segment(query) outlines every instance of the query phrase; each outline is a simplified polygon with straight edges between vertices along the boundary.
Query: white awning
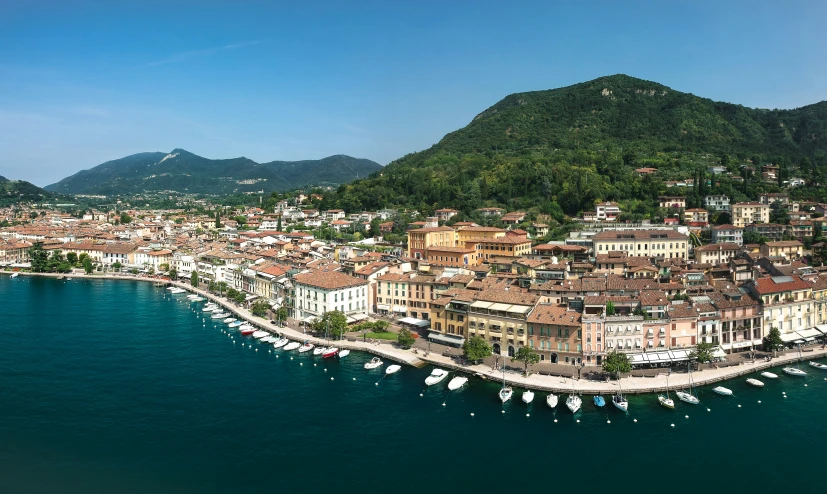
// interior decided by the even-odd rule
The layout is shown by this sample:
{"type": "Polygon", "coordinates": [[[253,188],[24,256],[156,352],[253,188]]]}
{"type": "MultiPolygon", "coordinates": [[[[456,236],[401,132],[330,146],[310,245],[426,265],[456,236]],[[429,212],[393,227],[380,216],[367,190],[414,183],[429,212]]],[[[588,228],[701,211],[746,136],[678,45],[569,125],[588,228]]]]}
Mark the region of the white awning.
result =
{"type": "Polygon", "coordinates": [[[487,309],[488,308],[492,306],[493,304],[492,302],[480,301],[476,301],[472,303],[471,303],[470,307],[475,308],[487,309]]]}
{"type": "Polygon", "coordinates": [[[381,304],[377,304],[377,309],[380,310],[390,311],[390,307],[389,305],[381,304]]]}
{"type": "Polygon", "coordinates": [[[496,303],[495,303],[489,307],[490,310],[507,312],[512,306],[508,304],[496,303]]]}
{"type": "Polygon", "coordinates": [[[422,328],[428,327],[430,324],[430,320],[419,319],[411,317],[406,317],[398,320],[398,322],[405,324],[416,326],[422,328]]]}
{"type": "MultiPolygon", "coordinates": [[[[811,328],[805,330],[797,331],[798,334],[805,339],[810,338],[818,337],[822,336],[822,332],[815,328],[811,328]]],[[[807,340],[810,341],[812,340],[807,340]]]]}
{"type": "Polygon", "coordinates": [[[794,341],[800,339],[800,335],[795,332],[791,332],[793,333],[784,333],[780,335],[782,342],[787,343],[793,342],[794,341]]]}
{"type": "Polygon", "coordinates": [[[302,321],[306,323],[311,323],[315,322],[318,318],[316,316],[312,316],[312,315],[304,318],[302,321]]]}
{"type": "Polygon", "coordinates": [[[249,294],[245,297],[245,301],[249,301],[260,297],[258,295],[250,294],[249,294]]]}
{"type": "Polygon", "coordinates": [[[405,313],[407,312],[407,307],[405,306],[394,305],[393,310],[394,312],[405,313]]]}
{"type": "Polygon", "coordinates": [[[465,341],[465,339],[459,336],[448,334],[442,334],[434,332],[431,332],[428,337],[430,339],[437,342],[450,345],[459,347],[463,345],[465,341]]]}
{"type": "Polygon", "coordinates": [[[360,321],[364,320],[368,318],[367,314],[361,313],[354,313],[356,314],[351,314],[349,317],[356,321],[360,321]]]}

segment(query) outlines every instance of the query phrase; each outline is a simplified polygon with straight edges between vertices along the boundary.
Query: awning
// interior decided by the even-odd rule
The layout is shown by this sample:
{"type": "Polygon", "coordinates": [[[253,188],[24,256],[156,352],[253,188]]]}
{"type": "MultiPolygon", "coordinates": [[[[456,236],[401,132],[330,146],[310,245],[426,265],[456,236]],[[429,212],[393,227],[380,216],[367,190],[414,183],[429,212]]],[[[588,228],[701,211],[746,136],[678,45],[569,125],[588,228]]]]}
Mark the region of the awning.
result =
{"type": "Polygon", "coordinates": [[[465,339],[459,336],[447,334],[444,335],[439,333],[431,332],[428,337],[430,340],[453,346],[461,347],[464,343],[465,339]]]}
{"type": "Polygon", "coordinates": [[[716,347],[710,355],[714,358],[723,358],[727,355],[721,347],[716,347]]]}
{"type": "Polygon", "coordinates": [[[249,301],[260,297],[258,295],[250,294],[249,294],[245,297],[245,301],[249,301]]]}
{"type": "Polygon", "coordinates": [[[394,312],[405,313],[407,312],[407,307],[405,306],[400,306],[396,305],[392,308],[394,312]]]}
{"type": "Polygon", "coordinates": [[[822,336],[822,332],[815,328],[809,328],[811,329],[801,330],[796,332],[803,338],[808,341],[812,341],[811,339],[813,338],[822,336]],[[811,338],[810,340],[806,339],[811,338]]]}
{"type": "Polygon", "coordinates": [[[489,310],[500,311],[506,312],[507,310],[508,312],[512,305],[499,303],[495,303],[489,307],[489,310]]]}
{"type": "Polygon", "coordinates": [[[389,311],[390,309],[390,305],[378,304],[377,307],[378,310],[382,310],[389,311]]]}
{"type": "Polygon", "coordinates": [[[360,321],[364,320],[368,318],[367,314],[361,313],[354,313],[356,314],[351,314],[349,317],[356,321],[360,321]]]}
{"type": "Polygon", "coordinates": [[[780,335],[781,340],[785,343],[789,343],[794,341],[800,339],[800,337],[798,333],[794,332],[790,333],[784,333],[780,335]]]}
{"type": "Polygon", "coordinates": [[[430,325],[430,321],[411,317],[406,317],[398,320],[398,322],[405,324],[416,326],[422,328],[428,327],[430,325]]]}
{"type": "Polygon", "coordinates": [[[476,302],[471,303],[470,307],[475,308],[486,309],[492,306],[494,304],[490,302],[480,301],[474,301],[476,302]]]}
{"type": "Polygon", "coordinates": [[[302,321],[306,323],[310,323],[314,322],[318,319],[316,316],[312,316],[312,315],[304,318],[302,321]]]}

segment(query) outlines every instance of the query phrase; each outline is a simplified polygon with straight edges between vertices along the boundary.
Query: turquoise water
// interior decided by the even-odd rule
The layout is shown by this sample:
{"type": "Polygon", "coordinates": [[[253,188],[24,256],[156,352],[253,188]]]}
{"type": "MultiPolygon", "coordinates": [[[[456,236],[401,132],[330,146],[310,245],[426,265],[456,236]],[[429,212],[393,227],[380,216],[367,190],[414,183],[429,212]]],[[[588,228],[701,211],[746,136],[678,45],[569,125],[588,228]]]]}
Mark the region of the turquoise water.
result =
{"type": "Polygon", "coordinates": [[[430,370],[406,368],[374,385],[384,373],[361,368],[369,356],[355,352],[340,362],[305,355],[287,355],[248,338],[228,333],[223,323],[203,320],[195,305],[150,284],[96,280],[11,279],[0,276],[0,303],[4,309],[0,334],[0,493],[13,493],[316,492],[326,488],[355,493],[376,489],[398,492],[538,491],[542,489],[594,489],[624,492],[665,492],[816,490],[821,449],[827,437],[824,408],[827,372],[807,367],[808,378],[782,377],[760,389],[748,387],[741,379],[727,384],[737,396],[724,399],[701,387],[699,407],[679,403],[673,413],[658,406],[654,396],[631,396],[628,417],[614,409],[599,410],[584,396],[583,411],[573,418],[561,402],[557,411],[549,410],[541,392],[530,407],[520,401],[518,392],[503,408],[497,399],[498,384],[472,379],[464,389],[447,395],[446,381],[425,391],[423,382],[430,370]]]}

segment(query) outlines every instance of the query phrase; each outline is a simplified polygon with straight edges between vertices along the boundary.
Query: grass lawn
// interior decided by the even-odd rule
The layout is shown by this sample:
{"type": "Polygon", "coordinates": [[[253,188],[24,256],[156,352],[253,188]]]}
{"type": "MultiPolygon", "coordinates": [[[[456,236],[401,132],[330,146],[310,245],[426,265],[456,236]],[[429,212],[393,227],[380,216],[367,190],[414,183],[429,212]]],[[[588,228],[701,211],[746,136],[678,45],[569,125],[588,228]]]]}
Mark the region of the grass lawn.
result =
{"type": "Polygon", "coordinates": [[[384,340],[388,340],[397,341],[398,337],[397,333],[392,332],[388,331],[389,332],[379,332],[381,333],[370,332],[366,333],[366,338],[380,339],[384,340]]]}

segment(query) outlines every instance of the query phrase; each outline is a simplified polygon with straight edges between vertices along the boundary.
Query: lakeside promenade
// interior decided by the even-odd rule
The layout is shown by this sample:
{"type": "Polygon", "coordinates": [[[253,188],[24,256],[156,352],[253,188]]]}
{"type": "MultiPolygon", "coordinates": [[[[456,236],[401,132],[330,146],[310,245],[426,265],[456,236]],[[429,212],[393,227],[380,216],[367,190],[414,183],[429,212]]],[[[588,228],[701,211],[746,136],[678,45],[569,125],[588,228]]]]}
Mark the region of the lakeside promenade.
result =
{"type": "MultiPolygon", "coordinates": [[[[669,390],[689,387],[689,373],[672,373],[667,376],[669,369],[663,369],[663,373],[653,377],[624,377],[617,381],[597,381],[536,374],[526,377],[514,371],[505,371],[505,382],[515,387],[557,393],[590,394],[613,394],[622,388],[624,394],[655,393],[665,391],[668,383],[669,390]]],[[[433,353],[426,356],[422,351],[417,353],[387,344],[379,344],[344,339],[335,343],[337,347],[367,352],[397,362],[417,367],[423,367],[429,364],[499,382],[503,379],[502,371],[494,370],[488,365],[459,365],[449,357],[433,353]]],[[[306,334],[292,325],[284,327],[271,324],[269,320],[255,316],[248,310],[219,297],[184,282],[132,276],[98,275],[73,275],[73,278],[84,279],[130,280],[165,284],[179,287],[202,296],[222,306],[237,316],[264,330],[281,335],[295,341],[309,341],[314,344],[327,344],[325,339],[306,334]]],[[[692,372],[692,381],[696,387],[728,380],[772,368],[783,379],[798,379],[784,374],[780,368],[784,365],[821,358],[827,356],[827,350],[820,347],[812,347],[800,354],[796,351],[780,354],[769,362],[758,360],[738,365],[692,372]]],[[[827,371],[805,366],[805,371],[813,375],[823,374],[827,379],[827,371]]],[[[19,273],[25,276],[56,277],[60,275],[50,273],[19,273]]]]}

